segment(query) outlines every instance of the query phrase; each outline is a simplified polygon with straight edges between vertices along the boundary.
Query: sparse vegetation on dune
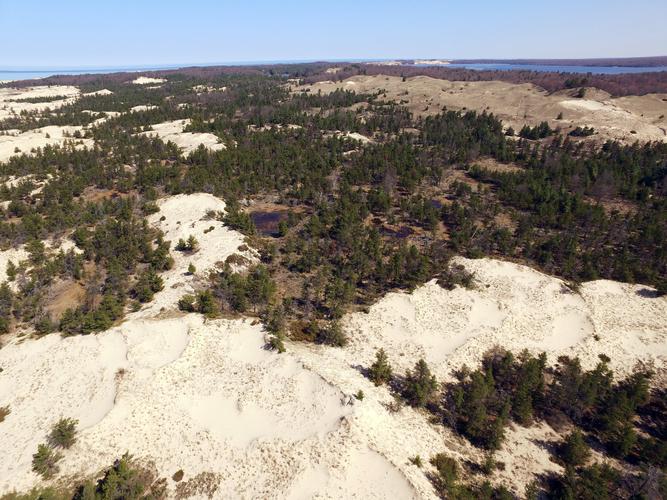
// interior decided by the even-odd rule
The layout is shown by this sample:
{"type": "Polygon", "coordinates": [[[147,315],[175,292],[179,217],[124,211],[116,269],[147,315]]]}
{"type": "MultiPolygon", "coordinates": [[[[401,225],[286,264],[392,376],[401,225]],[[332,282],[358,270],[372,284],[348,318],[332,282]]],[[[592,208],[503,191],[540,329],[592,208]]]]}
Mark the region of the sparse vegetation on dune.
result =
{"type": "MultiPolygon", "coordinates": [[[[564,132],[546,122],[518,127],[516,135],[491,113],[440,109],[419,117],[380,90],[369,93],[339,90],[328,93],[300,92],[289,79],[343,78],[360,72],[379,73],[374,65],[347,65],[335,73],[324,73],[327,65],[289,65],[271,68],[202,68],[146,74],[163,80],[156,89],[133,83],[134,73],[49,78],[45,81],[78,84],[82,93],[50,112],[35,110],[0,119],[0,130],[77,125],[77,134],[91,143],[52,145],[15,155],[0,164],[0,243],[5,282],[0,285],[0,335],[19,333],[86,335],[107,330],[131,313],[140,318],[167,314],[222,326],[230,317],[253,316],[264,325],[264,347],[282,354],[301,341],[339,361],[355,342],[355,332],[346,328],[346,313],[363,313],[387,292],[410,292],[435,279],[440,293],[477,294],[485,285],[451,257],[457,253],[470,257],[493,256],[530,265],[565,279],[567,298],[581,301],[582,282],[603,278],[647,285],[646,300],[656,300],[667,291],[667,143],[598,144],[583,139],[599,132],[585,124],[564,132]],[[146,134],[155,124],[184,120],[186,134],[210,133],[227,147],[184,149],[146,134]],[[164,198],[179,202],[204,196],[227,204],[197,215],[162,212],[164,198]],[[209,244],[231,234],[238,240],[223,251],[209,244]]],[[[419,448],[401,458],[443,498],[511,498],[514,493],[493,481],[501,465],[493,456],[504,444],[510,425],[548,424],[562,431],[563,440],[553,451],[554,463],[564,471],[534,483],[525,496],[544,494],[554,498],[589,498],[595,492],[646,496],[660,486],[666,461],[664,388],[654,387],[649,369],[616,379],[604,356],[594,369],[584,369],[573,355],[550,365],[546,356],[500,349],[487,354],[478,367],[463,367],[449,380],[419,353],[406,366],[399,352],[374,344],[369,358],[347,389],[347,405],[379,409],[379,390],[396,398],[387,406],[464,438],[487,453],[475,469],[444,449],[431,457],[419,448]]],[[[98,479],[66,492],[44,490],[25,497],[102,498],[157,498],[166,494],[165,484],[124,455],[98,479]]],[[[33,456],[32,469],[46,480],[58,476],[63,457],[79,448],[76,418],[60,418],[33,456]]],[[[662,85],[661,79],[586,78],[518,73],[511,77],[571,93],[600,82],[619,95],[662,85]]],[[[388,71],[427,72],[470,80],[469,72],[382,67],[388,71]]],[[[7,425],[20,415],[0,406],[0,424],[7,425]]],[[[177,482],[183,491],[194,488],[182,471],[177,482]]],[[[238,401],[232,414],[245,411],[238,401]]]]}

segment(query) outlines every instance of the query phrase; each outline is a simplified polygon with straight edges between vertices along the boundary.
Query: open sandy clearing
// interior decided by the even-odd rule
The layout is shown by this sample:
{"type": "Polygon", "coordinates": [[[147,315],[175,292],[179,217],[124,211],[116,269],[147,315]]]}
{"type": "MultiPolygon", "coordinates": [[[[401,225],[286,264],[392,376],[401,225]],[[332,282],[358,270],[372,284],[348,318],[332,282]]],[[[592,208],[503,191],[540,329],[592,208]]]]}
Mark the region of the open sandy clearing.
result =
{"type": "Polygon", "coordinates": [[[10,87],[6,88],[0,88],[0,120],[4,119],[14,114],[18,114],[24,111],[28,112],[39,111],[43,111],[47,109],[56,109],[75,101],[80,94],[79,88],[72,86],[38,86],[19,89],[10,87]],[[64,98],[56,100],[41,102],[21,102],[26,99],[47,99],[61,96],[64,98]]]}
{"type": "Polygon", "coordinates": [[[166,240],[171,241],[171,253],[174,259],[174,268],[161,274],[164,282],[164,289],[139,314],[143,317],[155,315],[163,310],[174,310],[180,297],[194,291],[193,285],[199,280],[205,279],[209,271],[215,267],[218,263],[222,264],[231,254],[237,254],[246,258],[249,263],[258,260],[257,253],[246,246],[243,250],[239,249],[244,243],[244,235],[225,227],[223,223],[208,215],[211,212],[225,212],[225,202],[209,194],[200,193],[189,195],[178,195],[158,200],[159,211],[149,217],[147,222],[163,231],[166,240]],[[186,240],[193,235],[199,243],[196,252],[182,252],[174,250],[180,238],[186,240]],[[188,274],[187,269],[191,262],[198,269],[194,275],[188,274]]]}
{"type": "Polygon", "coordinates": [[[660,376],[665,376],[667,367],[667,297],[652,297],[650,288],[603,280],[584,283],[579,294],[571,292],[562,281],[524,266],[492,259],[472,259],[456,258],[455,261],[474,273],[477,285],[474,290],[458,288],[448,292],[432,281],[411,293],[391,293],[374,305],[368,314],[359,313],[348,316],[347,325],[351,337],[350,356],[363,364],[372,362],[376,349],[383,347],[394,356],[394,361],[401,371],[412,367],[415,361],[423,356],[440,379],[449,379],[452,370],[464,365],[476,366],[486,351],[497,346],[517,352],[525,348],[534,353],[546,352],[551,363],[560,355],[579,356],[584,367],[591,368],[598,362],[598,354],[607,354],[611,359],[611,367],[619,374],[629,373],[638,361],[654,366],[660,376]]]}
{"type": "Polygon", "coordinates": [[[27,131],[22,133],[18,132],[14,135],[0,135],[0,162],[8,160],[11,156],[20,155],[24,153],[29,154],[35,149],[44,147],[48,145],[57,145],[61,146],[69,142],[78,147],[92,147],[94,143],[93,139],[73,138],[74,132],[82,132],[84,128],[80,126],[57,126],[53,125],[27,131]]]}
{"type": "Polygon", "coordinates": [[[316,492],[326,497],[383,498],[396,494],[409,499],[414,493],[407,480],[382,457],[356,437],[348,419],[357,408],[346,404],[342,394],[288,355],[281,356],[263,349],[264,337],[259,327],[242,320],[205,322],[193,315],[178,319],[155,321],[134,320],[100,335],[63,339],[54,335],[36,341],[11,345],[0,351],[3,372],[0,384],[2,401],[13,409],[3,424],[3,456],[0,465],[0,491],[29,488],[37,479],[30,469],[31,455],[60,414],[80,419],[80,438],[61,463],[63,474],[87,475],[95,472],[128,449],[142,459],[154,461],[160,473],[168,477],[181,468],[185,473],[184,482],[208,472],[213,474],[217,498],[305,498],[316,492]],[[368,475],[360,472],[368,464],[368,475]]]}
{"type": "Polygon", "coordinates": [[[161,78],[154,78],[142,76],[140,76],[132,81],[133,84],[141,85],[156,84],[162,83],[166,82],[166,80],[161,78]]]}
{"type": "Polygon", "coordinates": [[[159,137],[162,141],[167,142],[171,141],[179,147],[186,155],[194,151],[201,145],[209,149],[214,151],[226,149],[226,146],[222,143],[218,137],[210,133],[201,133],[183,132],[184,128],[190,123],[189,119],[170,121],[152,125],[152,131],[142,132],[139,134],[149,136],[151,135],[159,137]]]}
{"type": "Polygon", "coordinates": [[[551,127],[570,130],[578,126],[591,126],[598,132],[593,138],[606,139],[617,139],[627,142],[656,140],[667,141],[667,94],[653,94],[612,99],[607,93],[589,88],[584,99],[573,98],[570,92],[548,93],[531,84],[514,84],[496,81],[480,82],[460,82],[443,80],[422,76],[408,78],[404,83],[400,77],[378,76],[355,76],[340,82],[328,81],[294,88],[295,91],[307,90],[326,93],[340,88],[361,93],[374,93],[380,90],[386,91],[386,99],[402,102],[417,116],[437,115],[444,107],[455,110],[472,110],[492,112],[517,131],[525,124],[535,125],[543,121],[548,121],[551,127]],[[557,118],[562,112],[562,120],[557,118]]]}

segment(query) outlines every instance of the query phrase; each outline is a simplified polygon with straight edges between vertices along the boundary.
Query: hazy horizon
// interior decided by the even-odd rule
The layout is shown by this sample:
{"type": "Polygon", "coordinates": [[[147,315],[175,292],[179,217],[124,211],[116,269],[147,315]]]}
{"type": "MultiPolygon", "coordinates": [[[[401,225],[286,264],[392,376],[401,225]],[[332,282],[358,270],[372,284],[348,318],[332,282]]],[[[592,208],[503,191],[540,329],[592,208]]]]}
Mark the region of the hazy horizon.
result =
{"type": "Polygon", "coordinates": [[[667,2],[655,0],[637,0],[630,9],[625,2],[595,0],[583,5],[572,0],[563,0],[557,9],[523,0],[507,5],[485,0],[474,4],[428,1],[418,2],[408,8],[395,0],[358,2],[343,0],[335,4],[315,4],[298,0],[280,3],[257,1],[253,5],[201,0],[185,4],[173,1],[118,2],[102,4],[72,0],[55,3],[0,0],[0,42],[5,49],[0,57],[0,68],[34,69],[45,68],[124,68],[320,60],[325,61],[431,58],[458,59],[573,59],[639,57],[667,55],[667,31],[661,26],[667,15],[667,2]]]}

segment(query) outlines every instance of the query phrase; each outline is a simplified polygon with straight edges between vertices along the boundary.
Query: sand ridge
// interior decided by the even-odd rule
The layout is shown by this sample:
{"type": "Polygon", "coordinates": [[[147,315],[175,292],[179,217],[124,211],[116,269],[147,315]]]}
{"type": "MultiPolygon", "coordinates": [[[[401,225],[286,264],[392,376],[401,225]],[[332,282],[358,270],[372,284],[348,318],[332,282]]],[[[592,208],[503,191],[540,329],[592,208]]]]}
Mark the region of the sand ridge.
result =
{"type": "Polygon", "coordinates": [[[401,102],[416,116],[427,116],[439,113],[445,107],[452,110],[471,110],[492,112],[506,124],[517,131],[526,124],[533,126],[547,120],[552,128],[560,128],[567,132],[577,126],[592,126],[598,133],[591,138],[602,140],[615,139],[628,143],[639,141],[667,141],[667,95],[661,94],[615,98],[597,89],[587,89],[584,99],[572,98],[573,91],[563,91],[550,94],[532,84],[515,84],[497,81],[469,82],[448,81],[424,76],[411,77],[404,81],[399,77],[381,75],[371,76],[358,75],[339,82],[326,81],[308,85],[291,87],[294,92],[306,91],[327,93],[339,88],[362,93],[374,93],[381,90],[387,94],[380,97],[401,102]]]}
{"type": "Polygon", "coordinates": [[[165,142],[171,141],[177,145],[186,155],[191,153],[202,145],[208,149],[214,151],[226,149],[226,145],[222,143],[218,137],[210,133],[203,133],[183,132],[184,128],[190,123],[190,119],[183,119],[158,123],[151,126],[152,130],[140,133],[139,135],[150,136],[156,136],[165,142]]]}
{"type": "Polygon", "coordinates": [[[13,156],[23,154],[31,154],[34,150],[48,146],[63,146],[68,143],[72,144],[76,147],[93,147],[94,143],[93,139],[79,138],[73,138],[75,132],[82,132],[85,127],[77,126],[60,126],[52,125],[22,132],[17,132],[12,135],[0,135],[0,162],[6,161],[13,156]]]}
{"type": "Polygon", "coordinates": [[[22,112],[40,112],[50,109],[57,109],[75,101],[80,94],[80,90],[76,87],[72,86],[37,86],[19,89],[8,87],[4,88],[0,88],[0,120],[22,112]],[[63,96],[63,99],[41,102],[20,102],[26,99],[35,99],[56,97],[63,96]]]}

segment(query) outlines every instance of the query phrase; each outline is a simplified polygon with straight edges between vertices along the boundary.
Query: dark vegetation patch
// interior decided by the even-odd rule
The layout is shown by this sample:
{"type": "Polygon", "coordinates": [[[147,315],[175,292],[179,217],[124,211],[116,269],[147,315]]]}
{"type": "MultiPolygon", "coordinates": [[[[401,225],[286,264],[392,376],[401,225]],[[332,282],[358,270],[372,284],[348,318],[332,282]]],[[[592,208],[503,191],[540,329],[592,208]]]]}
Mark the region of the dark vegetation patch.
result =
{"type": "Polygon", "coordinates": [[[264,236],[273,236],[271,237],[283,236],[286,231],[285,226],[279,223],[284,222],[287,224],[288,215],[287,211],[278,211],[256,210],[250,212],[250,216],[255,227],[260,234],[264,236]]]}
{"type": "Polygon", "coordinates": [[[506,490],[491,487],[487,480],[479,481],[479,475],[489,476],[497,466],[492,453],[501,447],[510,421],[525,427],[544,420],[559,430],[572,429],[557,446],[550,448],[554,460],[565,467],[564,475],[553,474],[530,485],[526,495],[531,498],[538,494],[551,498],[605,498],[615,495],[621,498],[643,498],[655,493],[664,494],[667,478],[662,471],[667,463],[667,419],[664,389],[649,389],[652,372],[637,371],[622,379],[616,379],[608,366],[609,358],[602,355],[597,366],[591,370],[583,370],[577,358],[560,357],[554,367],[547,366],[545,354],[534,356],[525,351],[517,355],[499,348],[486,354],[479,368],[472,369],[465,366],[455,373],[455,381],[440,385],[423,359],[403,376],[393,373],[390,360],[382,348],[377,352],[376,361],[364,372],[377,385],[385,384],[408,405],[426,409],[435,420],[463,435],[473,444],[487,451],[485,462],[468,466],[478,478],[462,482],[460,467],[457,461],[441,452],[430,460],[436,471],[431,479],[437,492],[445,498],[513,498],[506,490]],[[591,448],[615,458],[623,465],[591,463],[591,448]]]}

